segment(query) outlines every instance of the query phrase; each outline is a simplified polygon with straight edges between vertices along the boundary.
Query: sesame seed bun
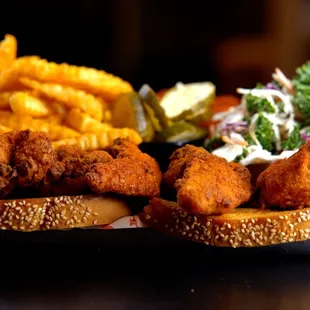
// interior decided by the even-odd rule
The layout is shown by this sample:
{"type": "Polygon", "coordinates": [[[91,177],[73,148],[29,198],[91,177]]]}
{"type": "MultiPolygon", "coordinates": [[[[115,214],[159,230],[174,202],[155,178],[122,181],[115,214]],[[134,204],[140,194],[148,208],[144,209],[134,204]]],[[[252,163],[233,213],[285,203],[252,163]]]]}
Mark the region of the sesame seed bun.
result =
{"type": "Polygon", "coordinates": [[[125,202],[121,199],[107,196],[89,195],[82,195],[78,196],[64,196],[45,198],[19,199],[13,200],[0,200],[0,230],[6,230],[29,231],[46,230],[67,229],[103,225],[108,224],[124,216],[131,215],[131,211],[125,202]]]}
{"type": "Polygon", "coordinates": [[[203,215],[191,215],[179,207],[177,203],[163,200],[164,199],[154,198],[147,207],[144,208],[143,212],[140,216],[142,221],[151,226],[161,231],[177,237],[183,238],[208,245],[226,247],[249,247],[273,245],[283,243],[303,241],[310,238],[310,208],[295,211],[281,211],[265,210],[250,208],[238,208],[229,213],[211,216],[203,215]]]}

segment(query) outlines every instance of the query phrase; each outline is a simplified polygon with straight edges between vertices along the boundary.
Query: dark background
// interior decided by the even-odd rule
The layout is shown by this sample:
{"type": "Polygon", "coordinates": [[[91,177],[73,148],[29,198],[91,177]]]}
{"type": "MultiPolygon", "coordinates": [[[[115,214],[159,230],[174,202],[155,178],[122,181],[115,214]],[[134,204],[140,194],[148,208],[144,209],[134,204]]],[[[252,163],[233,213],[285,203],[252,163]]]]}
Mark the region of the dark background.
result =
{"type": "Polygon", "coordinates": [[[177,81],[190,82],[210,80],[216,84],[219,92],[234,92],[236,86],[253,86],[256,82],[268,80],[274,67],[279,66],[290,76],[295,68],[310,56],[307,44],[309,25],[309,0],[222,0],[214,1],[192,0],[116,0],[112,1],[84,0],[69,1],[59,0],[48,1],[32,0],[12,0],[1,4],[0,35],[11,33],[17,37],[19,45],[18,55],[37,54],[51,61],[63,62],[100,68],[129,80],[137,89],[144,83],[149,83],[157,90],[174,85],[177,81]]]}
{"type": "MultiPolygon", "coordinates": [[[[190,82],[211,80],[216,84],[218,93],[234,93],[237,86],[251,87],[259,81],[266,82],[277,65],[289,76],[293,74],[296,67],[310,57],[310,13],[309,0],[219,0],[215,1],[199,0],[115,0],[111,1],[89,0],[63,1],[12,0],[1,3],[0,37],[9,32],[17,37],[19,45],[18,56],[36,54],[51,61],[62,62],[99,68],[120,76],[129,81],[138,89],[143,83],[148,83],[157,90],[174,85],[177,81],[190,82]]],[[[0,278],[0,309],[141,309],[251,309],[309,309],[310,263],[310,244],[303,243],[290,249],[260,250],[225,251],[203,247],[193,244],[180,244],[156,232],[152,238],[142,230],[131,234],[124,232],[99,232],[94,235],[79,230],[79,235],[57,233],[36,235],[26,234],[20,235],[0,234],[0,278]]]]}

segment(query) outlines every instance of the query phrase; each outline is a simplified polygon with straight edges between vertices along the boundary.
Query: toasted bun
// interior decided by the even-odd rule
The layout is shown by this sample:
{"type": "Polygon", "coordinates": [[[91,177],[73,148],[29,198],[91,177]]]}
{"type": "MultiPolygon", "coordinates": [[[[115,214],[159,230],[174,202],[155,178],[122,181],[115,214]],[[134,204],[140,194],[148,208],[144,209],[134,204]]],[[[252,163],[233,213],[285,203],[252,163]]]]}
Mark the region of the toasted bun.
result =
{"type": "Polygon", "coordinates": [[[79,196],[63,196],[47,198],[20,199],[14,200],[0,200],[0,230],[11,230],[26,231],[68,229],[80,227],[84,227],[108,224],[120,218],[131,214],[130,209],[123,200],[107,196],[89,195],[79,196]]]}
{"type": "Polygon", "coordinates": [[[294,211],[281,211],[263,210],[251,208],[238,208],[229,213],[211,216],[203,215],[190,215],[178,206],[177,203],[166,201],[155,197],[151,202],[144,210],[140,217],[145,223],[171,235],[202,243],[209,245],[225,247],[249,247],[273,245],[283,243],[302,241],[310,239],[310,208],[294,211]]]}

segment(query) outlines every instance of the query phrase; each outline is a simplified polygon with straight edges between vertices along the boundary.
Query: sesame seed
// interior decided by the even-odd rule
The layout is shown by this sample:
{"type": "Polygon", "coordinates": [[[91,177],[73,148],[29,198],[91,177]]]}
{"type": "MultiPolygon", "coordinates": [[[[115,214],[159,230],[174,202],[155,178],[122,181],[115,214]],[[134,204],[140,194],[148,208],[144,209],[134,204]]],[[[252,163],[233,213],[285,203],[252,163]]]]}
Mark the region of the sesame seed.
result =
{"type": "MultiPolygon", "coordinates": [[[[87,222],[87,218],[84,216],[82,219],[83,222],[87,222]]],[[[152,221],[156,224],[157,222],[157,220],[152,221]]]]}
{"type": "Polygon", "coordinates": [[[1,225],[1,230],[6,230],[6,227],[2,226],[1,225]]]}
{"type": "Polygon", "coordinates": [[[228,229],[231,229],[231,224],[228,223],[227,226],[228,229]]]}
{"type": "Polygon", "coordinates": [[[183,231],[182,234],[183,236],[187,233],[183,231]]]}
{"type": "Polygon", "coordinates": [[[92,213],[96,216],[100,215],[96,212],[92,213]]]}

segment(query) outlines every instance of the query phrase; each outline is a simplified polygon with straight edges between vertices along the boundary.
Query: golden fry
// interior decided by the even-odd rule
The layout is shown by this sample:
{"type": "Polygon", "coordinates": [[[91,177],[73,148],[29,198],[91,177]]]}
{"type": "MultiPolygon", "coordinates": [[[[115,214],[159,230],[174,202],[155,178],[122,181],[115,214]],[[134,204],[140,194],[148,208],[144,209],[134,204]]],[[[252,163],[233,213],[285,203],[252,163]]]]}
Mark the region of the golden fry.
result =
{"type": "Polygon", "coordinates": [[[111,145],[116,138],[129,138],[129,140],[136,144],[141,144],[142,140],[138,133],[133,130],[128,128],[118,129],[111,128],[104,131],[89,133],[84,134],[78,137],[53,142],[53,147],[56,149],[63,145],[75,145],[86,151],[98,150],[103,149],[111,145]]]}
{"type": "Polygon", "coordinates": [[[36,59],[28,57],[15,66],[15,70],[19,77],[23,76],[45,82],[59,83],[89,92],[100,96],[104,99],[110,101],[117,99],[120,94],[132,91],[133,89],[131,85],[127,82],[118,77],[117,77],[102,70],[97,70],[93,68],[82,67],[65,64],[67,63],[58,64],[42,59],[36,59]]]}
{"type": "Polygon", "coordinates": [[[67,115],[66,120],[66,124],[70,127],[82,133],[86,133],[99,131],[103,131],[112,127],[108,124],[102,123],[99,121],[93,118],[86,113],[83,112],[76,108],[72,109],[71,109],[67,115]]]}
{"type": "Polygon", "coordinates": [[[52,113],[51,112],[51,111],[45,102],[41,99],[35,97],[25,92],[15,92],[9,99],[9,103],[12,110],[16,115],[26,115],[36,117],[44,117],[52,113]]]}
{"type": "Polygon", "coordinates": [[[66,107],[61,103],[57,101],[51,101],[50,100],[49,105],[51,109],[55,114],[60,115],[64,117],[67,113],[68,112],[68,108],[66,107]]]}
{"type": "Polygon", "coordinates": [[[26,64],[30,62],[32,60],[39,59],[39,57],[37,56],[23,56],[25,57],[20,57],[14,61],[11,67],[6,69],[1,72],[0,77],[0,92],[9,91],[16,91],[25,90],[25,86],[22,85],[18,80],[23,68],[24,68],[26,64]]]}
{"type": "Polygon", "coordinates": [[[0,72],[10,67],[16,58],[17,54],[17,41],[15,37],[13,35],[7,34],[4,39],[4,40],[0,42],[0,72]]]}
{"type": "Polygon", "coordinates": [[[24,85],[39,92],[43,95],[55,100],[62,102],[70,108],[78,108],[86,112],[96,119],[101,121],[103,116],[102,101],[101,99],[96,97],[81,90],[78,90],[67,86],[63,86],[59,84],[47,83],[41,83],[37,81],[26,78],[20,78],[20,82],[24,85]]]}
{"type": "Polygon", "coordinates": [[[2,92],[4,93],[0,93],[0,109],[6,110],[4,109],[10,109],[9,99],[13,94],[13,92],[2,92]]]}
{"type": "Polygon", "coordinates": [[[7,133],[5,132],[13,131],[11,129],[5,126],[1,125],[0,126],[0,134],[7,133]]]}
{"type": "Polygon", "coordinates": [[[58,140],[70,138],[79,136],[80,134],[72,129],[65,126],[57,125],[46,122],[41,119],[34,119],[29,116],[19,116],[9,112],[5,111],[0,111],[0,124],[2,125],[18,131],[23,130],[30,129],[34,131],[41,131],[45,132],[49,135],[52,140],[58,140]]]}

